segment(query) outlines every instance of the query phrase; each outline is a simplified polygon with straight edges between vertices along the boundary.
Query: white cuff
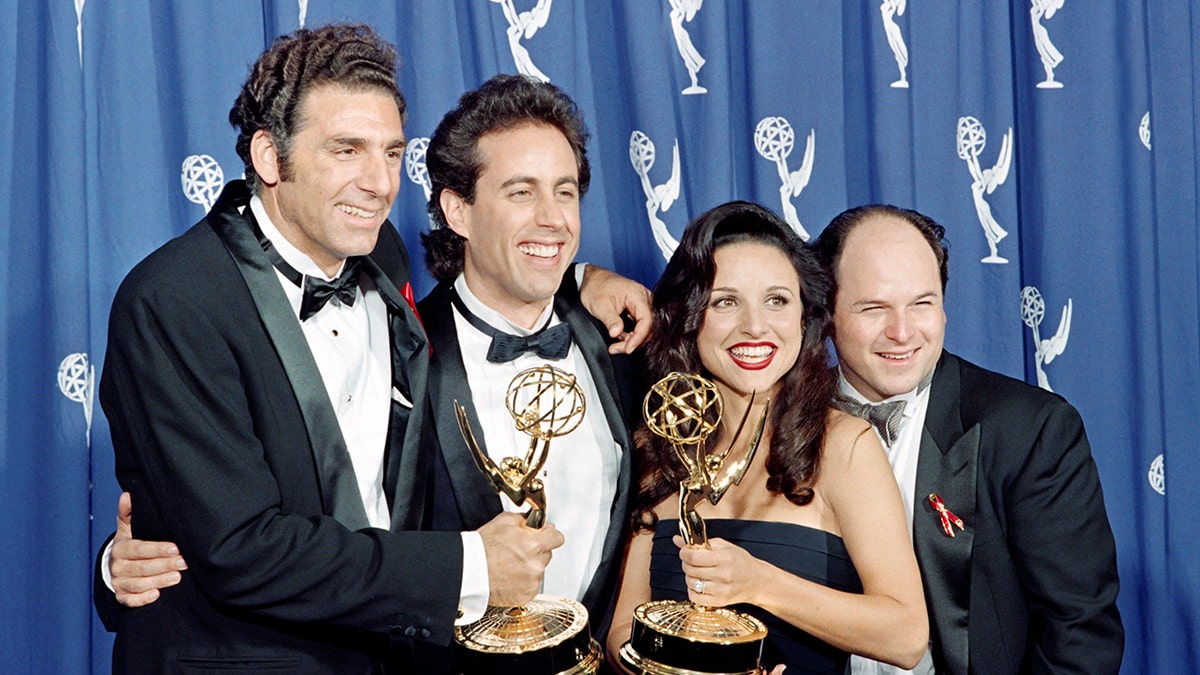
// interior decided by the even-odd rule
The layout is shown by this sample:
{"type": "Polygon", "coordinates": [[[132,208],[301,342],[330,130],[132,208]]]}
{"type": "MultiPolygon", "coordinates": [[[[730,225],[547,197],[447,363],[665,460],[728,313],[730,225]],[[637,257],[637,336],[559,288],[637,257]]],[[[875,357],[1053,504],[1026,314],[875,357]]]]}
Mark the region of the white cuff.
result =
{"type": "Polygon", "coordinates": [[[459,615],[455,622],[456,627],[480,620],[485,612],[490,592],[489,586],[486,554],[481,536],[477,531],[461,532],[463,547],[463,566],[460,590],[459,615]]]}
{"type": "Polygon", "coordinates": [[[113,544],[113,540],[111,538],[106,545],[101,558],[101,572],[103,580],[109,591],[115,593],[112,582],[112,577],[110,568],[111,562],[111,556],[113,544]]]}

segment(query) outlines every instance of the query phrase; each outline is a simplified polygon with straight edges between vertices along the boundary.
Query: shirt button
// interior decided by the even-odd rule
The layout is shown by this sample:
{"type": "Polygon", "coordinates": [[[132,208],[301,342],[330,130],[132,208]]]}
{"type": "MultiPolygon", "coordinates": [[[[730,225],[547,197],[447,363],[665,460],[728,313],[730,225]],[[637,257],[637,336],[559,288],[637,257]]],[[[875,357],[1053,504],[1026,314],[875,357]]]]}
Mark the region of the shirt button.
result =
{"type": "Polygon", "coordinates": [[[337,337],[339,334],[338,330],[334,329],[331,331],[332,335],[332,336],[337,337]]]}
{"type": "Polygon", "coordinates": [[[409,638],[414,637],[417,633],[416,627],[410,626],[404,630],[404,635],[409,638]]]}

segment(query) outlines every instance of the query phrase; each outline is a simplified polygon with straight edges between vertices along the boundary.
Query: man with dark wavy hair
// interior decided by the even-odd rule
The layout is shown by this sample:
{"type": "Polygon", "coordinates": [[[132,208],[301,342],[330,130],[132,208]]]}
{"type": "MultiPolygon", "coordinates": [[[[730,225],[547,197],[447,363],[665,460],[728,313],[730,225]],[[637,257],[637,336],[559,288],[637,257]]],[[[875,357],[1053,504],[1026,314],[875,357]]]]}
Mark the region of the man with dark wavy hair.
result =
{"type": "Polygon", "coordinates": [[[590,165],[586,153],[587,131],[581,114],[573,100],[553,85],[518,75],[501,75],[493,78],[474,91],[464,94],[457,107],[446,114],[439,124],[426,155],[426,166],[430,177],[432,194],[428,207],[434,226],[430,232],[422,235],[427,265],[436,280],[452,282],[463,271],[466,239],[449,224],[439,196],[444,190],[458,196],[468,204],[476,203],[478,177],[487,168],[479,148],[479,140],[490,133],[508,130],[524,125],[534,124],[553,128],[561,135],[574,159],[579,198],[585,195],[590,184],[590,165]]]}
{"type": "MultiPolygon", "coordinates": [[[[584,120],[576,104],[555,85],[520,75],[498,75],[461,97],[458,106],[443,117],[431,139],[425,159],[432,186],[429,210],[435,226],[422,236],[428,268],[440,283],[418,305],[433,347],[429,376],[433,422],[440,446],[433,497],[434,529],[469,530],[516,506],[492,492],[476,467],[457,425],[453,403],[463,404],[486,452],[496,460],[525,454],[529,438],[517,431],[505,407],[505,389],[515,376],[528,369],[549,364],[574,376],[585,398],[584,422],[567,437],[553,442],[542,474],[551,518],[566,538],[546,570],[544,591],[584,603],[597,636],[605,630],[615,593],[630,486],[630,439],[627,425],[637,406],[633,363],[620,346],[611,347],[606,328],[583,309],[572,264],[579,244],[580,202],[590,183],[584,120]]],[[[604,273],[588,266],[588,276],[604,273]]]]}
{"type": "MultiPolygon", "coordinates": [[[[515,606],[532,598],[561,535],[553,526],[534,531],[509,512],[473,525],[474,532],[416,532],[426,524],[427,482],[432,461],[426,389],[429,343],[410,304],[409,260],[402,242],[387,218],[400,185],[405,104],[396,84],[395,50],[366,26],[337,25],[281,37],[258,59],[230,114],[248,180],[230,182],[205,219],[143,260],[129,274],[114,298],[100,399],[111,425],[118,481],[138,506],[134,536],[174,544],[181,555],[165,557],[177,568],[152,577],[156,591],[116,585],[118,597],[135,606],[113,615],[105,610],[112,597],[98,581],[97,606],[115,630],[114,671],[236,670],[303,672],[421,672],[421,654],[448,644],[462,599],[464,550],[485,563],[489,603],[515,606]]],[[[171,544],[131,540],[127,531],[118,544],[150,551],[148,559],[170,550],[171,544]]]]}

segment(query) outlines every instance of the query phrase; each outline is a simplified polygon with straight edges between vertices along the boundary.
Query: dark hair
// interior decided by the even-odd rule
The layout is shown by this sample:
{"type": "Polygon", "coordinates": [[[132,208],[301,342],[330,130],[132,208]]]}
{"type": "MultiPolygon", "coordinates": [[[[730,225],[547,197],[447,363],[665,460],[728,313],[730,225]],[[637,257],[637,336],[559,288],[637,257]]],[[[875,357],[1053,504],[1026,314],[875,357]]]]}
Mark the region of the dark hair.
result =
{"type": "MultiPolygon", "coordinates": [[[[783,219],[761,206],[743,200],[722,204],[690,222],[653,293],[653,313],[655,332],[645,351],[652,382],[674,371],[705,374],[697,346],[697,334],[705,318],[716,270],[713,253],[723,246],[743,242],[762,243],[782,251],[798,273],[803,311],[803,339],[796,363],[784,374],[777,396],[771,403],[770,425],[771,441],[766,460],[768,474],[767,489],[802,507],[811,501],[820,463],[829,406],[836,389],[836,375],[829,365],[824,337],[830,316],[824,302],[830,283],[814,252],[783,219]]],[[[680,481],[688,478],[668,443],[642,426],[635,435],[635,469],[640,481],[633,514],[633,528],[652,528],[657,519],[652,509],[679,489],[680,481]]]]}
{"type": "Polygon", "coordinates": [[[587,132],[581,112],[575,102],[556,86],[527,76],[502,74],[492,78],[478,88],[463,95],[457,106],[443,117],[430,140],[426,155],[426,167],[432,184],[428,208],[433,224],[432,231],[421,236],[425,252],[426,267],[437,281],[450,282],[461,273],[464,263],[464,239],[449,228],[440,204],[442,190],[450,190],[472,205],[476,197],[476,183],[484,167],[478,152],[478,141],[488,133],[510,129],[529,123],[550,125],[561,131],[573,150],[577,165],[580,196],[586,194],[590,181],[590,167],[586,153],[587,132]]]}
{"type": "Polygon", "coordinates": [[[257,195],[262,188],[261,180],[254,169],[250,152],[251,140],[257,131],[264,130],[270,134],[277,147],[281,177],[290,180],[290,153],[293,136],[299,130],[301,106],[307,93],[321,86],[335,85],[355,91],[377,89],[393,96],[403,121],[407,106],[397,84],[395,49],[366,25],[336,24],[311,30],[304,29],[276,38],[271,47],[258,57],[229,114],[229,121],[239,132],[235,150],[244,162],[247,185],[257,195]]]}
{"type": "Polygon", "coordinates": [[[843,251],[846,239],[856,226],[873,217],[890,216],[907,222],[917,229],[928,243],[937,260],[943,295],[948,281],[948,247],[944,241],[945,228],[929,217],[914,210],[902,208],[888,204],[873,204],[851,208],[834,217],[822,232],[814,244],[817,253],[831,280],[831,290],[827,303],[831,310],[836,307],[837,277],[837,266],[843,251]]]}

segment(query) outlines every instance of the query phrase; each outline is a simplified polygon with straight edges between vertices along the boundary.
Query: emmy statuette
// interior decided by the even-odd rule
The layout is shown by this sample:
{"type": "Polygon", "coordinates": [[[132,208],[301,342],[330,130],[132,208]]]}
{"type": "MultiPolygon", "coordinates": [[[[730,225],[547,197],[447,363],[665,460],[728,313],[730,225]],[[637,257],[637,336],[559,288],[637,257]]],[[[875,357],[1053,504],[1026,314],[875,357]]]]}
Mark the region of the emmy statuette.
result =
{"type": "MultiPolygon", "coordinates": [[[[767,629],[757,618],[728,608],[711,608],[684,601],[659,600],[636,607],[631,638],[618,652],[622,664],[634,672],[649,675],[761,675],[760,656],[767,629]]],[[[687,468],[688,478],[680,483],[679,510],[680,531],[688,546],[708,547],[708,540],[703,519],[694,510],[702,499],[716,505],[730,487],[739,483],[755,454],[764,429],[768,410],[764,409],[744,456],[736,459],[729,456],[749,416],[749,406],[725,451],[709,453],[705,441],[718,426],[722,413],[722,400],[714,384],[694,374],[672,373],[655,384],[644,400],[643,415],[649,430],[670,442],[679,461],[687,468]]]]}
{"type": "MultiPolygon", "coordinates": [[[[455,628],[454,671],[466,675],[498,674],[545,675],[589,675],[598,672],[603,657],[598,643],[591,637],[586,609],[574,600],[541,594],[521,607],[488,607],[480,621],[455,628]]],[[[571,433],[583,420],[586,400],[573,375],[546,365],[522,371],[511,381],[504,400],[518,430],[532,437],[525,457],[506,457],[497,465],[479,445],[470,427],[466,410],[455,401],[455,411],[461,433],[480,471],[495,491],[507,495],[518,507],[530,502],[525,524],[538,529],[544,524],[546,505],[543,482],[537,478],[545,463],[551,439],[571,433]]]]}

